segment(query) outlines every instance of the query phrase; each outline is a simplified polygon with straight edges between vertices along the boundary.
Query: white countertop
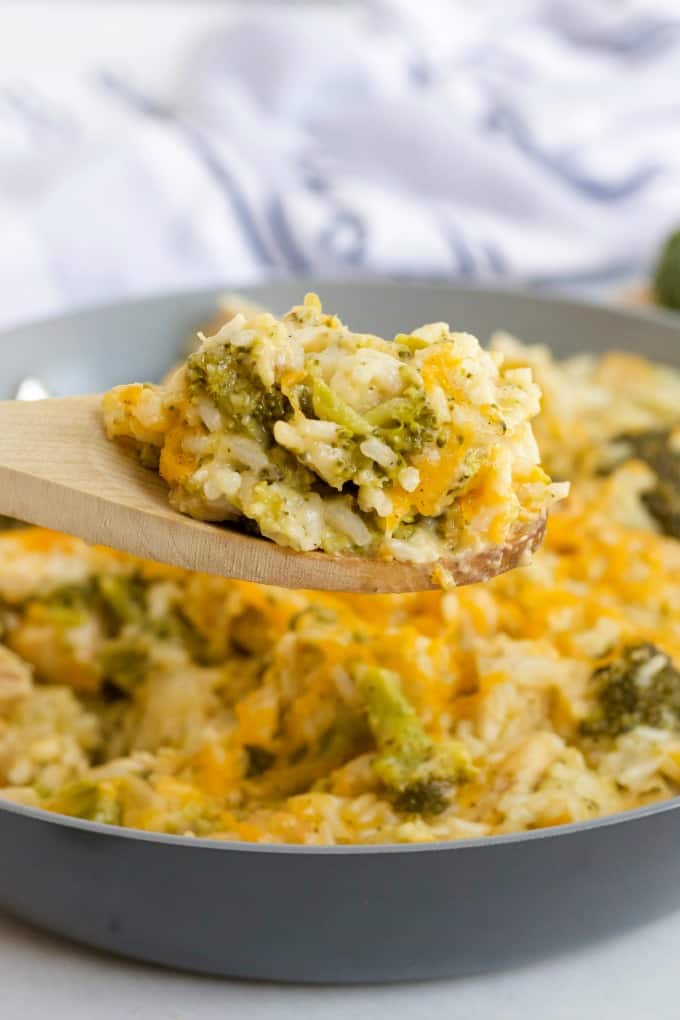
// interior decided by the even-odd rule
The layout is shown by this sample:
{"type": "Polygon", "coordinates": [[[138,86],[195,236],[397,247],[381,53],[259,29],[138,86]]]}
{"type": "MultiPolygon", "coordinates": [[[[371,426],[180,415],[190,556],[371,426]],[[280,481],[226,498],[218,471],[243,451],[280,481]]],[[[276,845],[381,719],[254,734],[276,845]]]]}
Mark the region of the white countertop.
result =
{"type": "MultiPolygon", "coordinates": [[[[615,1020],[679,1020],[680,1006],[677,984],[680,913],[632,933],[540,964],[505,973],[448,982],[396,986],[345,988],[264,985],[191,976],[127,962],[72,945],[0,915],[0,1017],[4,1020],[215,1020],[229,1016],[239,1020],[279,1018],[331,1020],[353,1014],[370,1020],[443,1017],[447,1020],[528,1020],[574,1020],[615,1020]]],[[[222,4],[144,2],[136,4],[37,2],[0,2],[0,65],[3,74],[20,69],[26,60],[64,66],[89,68],[114,57],[145,68],[151,83],[161,87],[168,82],[177,56],[189,37],[208,28],[225,13],[222,4]]]]}

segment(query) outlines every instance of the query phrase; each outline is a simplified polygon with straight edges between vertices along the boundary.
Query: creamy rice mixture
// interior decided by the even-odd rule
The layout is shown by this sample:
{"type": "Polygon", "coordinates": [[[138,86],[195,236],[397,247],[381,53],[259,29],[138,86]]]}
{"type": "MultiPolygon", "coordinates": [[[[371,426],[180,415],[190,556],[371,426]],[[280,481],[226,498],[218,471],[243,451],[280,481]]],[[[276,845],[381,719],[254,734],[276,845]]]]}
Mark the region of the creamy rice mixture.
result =
{"type": "Polygon", "coordinates": [[[544,396],[535,429],[548,471],[573,481],[571,496],[551,511],[545,543],[530,565],[483,584],[453,591],[396,596],[357,596],[287,591],[200,575],[149,563],[34,528],[0,532],[0,797],[73,815],[141,829],[251,841],[323,844],[428,841],[511,832],[591,818],[673,796],[680,790],[680,429],[680,373],[623,354],[555,362],[548,352],[500,335],[492,346],[504,354],[506,370],[531,368],[544,396]]]}
{"type": "Polygon", "coordinates": [[[499,351],[485,351],[471,334],[451,332],[446,323],[434,323],[387,341],[373,335],[352,333],[336,316],[325,314],[315,294],[279,320],[266,312],[234,316],[200,346],[164,385],[136,384],[115,388],[104,400],[108,436],[134,447],[145,465],[157,468],[168,484],[172,504],[182,512],[210,521],[239,521],[278,543],[303,552],[318,549],[335,554],[369,555],[418,562],[432,562],[448,552],[476,552],[508,542],[566,492],[566,485],[553,485],[542,467],[530,423],[539,410],[540,393],[527,366],[507,364],[499,351]]]}

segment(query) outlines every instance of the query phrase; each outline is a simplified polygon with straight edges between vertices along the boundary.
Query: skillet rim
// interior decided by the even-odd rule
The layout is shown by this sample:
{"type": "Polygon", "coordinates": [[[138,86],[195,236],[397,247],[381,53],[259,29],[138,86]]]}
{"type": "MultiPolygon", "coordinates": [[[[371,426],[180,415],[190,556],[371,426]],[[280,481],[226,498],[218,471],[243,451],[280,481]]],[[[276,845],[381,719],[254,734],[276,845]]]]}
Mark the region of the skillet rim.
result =
{"type": "Polygon", "coordinates": [[[315,845],[275,843],[261,843],[155,832],[90,821],[0,799],[0,816],[3,812],[36,821],[85,832],[94,835],[180,847],[248,853],[270,853],[298,856],[363,856],[368,855],[452,851],[533,842],[537,840],[571,836],[607,826],[620,825],[678,809],[680,805],[680,793],[674,797],[637,808],[583,821],[505,834],[418,843],[315,845]]]}
{"type": "Polygon", "coordinates": [[[551,286],[533,288],[520,282],[500,282],[490,285],[486,282],[419,278],[374,276],[345,274],[320,277],[307,274],[273,275],[262,281],[242,281],[197,288],[191,287],[168,290],[151,291],[141,296],[122,297],[116,300],[85,302],[68,311],[9,323],[0,328],[0,341],[12,333],[66,323],[85,315],[115,313],[121,309],[132,309],[179,299],[194,300],[214,300],[226,294],[235,293],[256,297],[258,292],[266,292],[272,287],[292,285],[299,286],[301,292],[320,291],[325,287],[349,286],[362,290],[377,288],[448,292],[463,295],[471,293],[492,298],[507,297],[548,305],[562,304],[583,311],[592,311],[617,318],[637,320],[667,327],[680,336],[680,313],[655,305],[630,306],[609,304],[605,297],[583,296],[551,286]]]}

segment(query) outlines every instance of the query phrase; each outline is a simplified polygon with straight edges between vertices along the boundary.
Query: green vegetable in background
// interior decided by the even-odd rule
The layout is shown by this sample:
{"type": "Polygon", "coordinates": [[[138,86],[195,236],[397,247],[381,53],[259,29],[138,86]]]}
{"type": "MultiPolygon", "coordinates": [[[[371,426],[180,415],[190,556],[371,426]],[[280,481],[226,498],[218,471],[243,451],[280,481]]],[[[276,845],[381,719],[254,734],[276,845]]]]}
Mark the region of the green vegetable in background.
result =
{"type": "Polygon", "coordinates": [[[616,737],[640,725],[672,730],[680,730],[680,673],[668,656],[654,644],[642,643],[625,647],[617,658],[595,670],[591,678],[596,704],[592,715],[581,723],[581,732],[586,736],[616,737]]]}
{"type": "Polygon", "coordinates": [[[625,444],[627,452],[624,459],[631,457],[645,462],[657,476],[656,486],[641,494],[641,500],[664,534],[680,539],[680,452],[672,443],[673,429],[664,429],[622,434],[615,437],[614,443],[625,444]]]}
{"type": "Polygon", "coordinates": [[[359,664],[353,671],[355,681],[366,706],[369,726],[378,747],[378,753],[373,762],[374,772],[393,796],[393,801],[398,810],[424,814],[438,814],[449,805],[451,789],[455,784],[471,777],[474,772],[468,753],[460,742],[451,739],[436,743],[428,737],[417,714],[403,694],[398,675],[388,670],[359,664]]]}
{"type": "Polygon", "coordinates": [[[131,634],[107,640],[99,656],[99,665],[104,681],[120,693],[131,694],[146,678],[150,667],[149,644],[148,639],[139,634],[131,634]]]}
{"type": "Polygon", "coordinates": [[[680,310],[680,228],[667,238],[661,250],[653,275],[653,288],[656,301],[665,307],[680,310]]]}

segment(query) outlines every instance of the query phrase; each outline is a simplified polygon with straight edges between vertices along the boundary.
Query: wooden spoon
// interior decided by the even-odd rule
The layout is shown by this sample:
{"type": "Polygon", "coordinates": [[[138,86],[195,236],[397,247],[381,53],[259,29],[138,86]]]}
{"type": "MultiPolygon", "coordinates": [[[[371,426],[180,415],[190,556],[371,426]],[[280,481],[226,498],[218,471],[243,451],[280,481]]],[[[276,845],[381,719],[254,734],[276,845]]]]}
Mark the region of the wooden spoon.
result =
{"type": "MultiPolygon", "coordinates": [[[[137,556],[223,576],[288,587],[377,593],[415,591],[437,587],[433,574],[435,563],[412,564],[351,556],[332,556],[317,552],[299,553],[262,538],[247,536],[229,527],[200,521],[178,513],[169,505],[165,483],[156,473],[141,466],[134,457],[106,438],[102,424],[100,395],[33,401],[0,401],[0,514],[80,536],[87,540],[127,551],[137,556]]],[[[539,545],[545,530],[545,517],[540,517],[519,528],[510,543],[475,553],[450,557],[439,562],[459,585],[481,581],[519,565],[539,545]]]]}

